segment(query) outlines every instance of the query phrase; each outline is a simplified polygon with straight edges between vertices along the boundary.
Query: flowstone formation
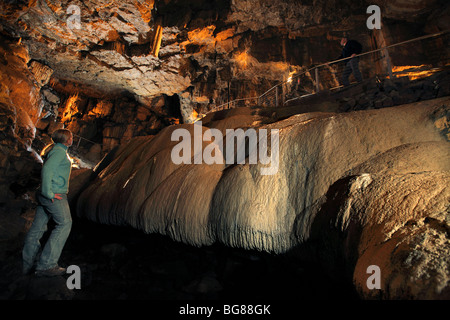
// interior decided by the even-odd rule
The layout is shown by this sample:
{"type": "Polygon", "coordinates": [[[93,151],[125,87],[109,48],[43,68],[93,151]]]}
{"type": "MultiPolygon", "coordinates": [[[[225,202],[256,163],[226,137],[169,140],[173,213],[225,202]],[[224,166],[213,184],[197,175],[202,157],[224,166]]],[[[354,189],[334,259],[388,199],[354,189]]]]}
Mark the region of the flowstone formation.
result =
{"type": "MultiPolygon", "coordinates": [[[[450,29],[448,17],[450,5],[446,0],[383,1],[323,0],[298,1],[246,0],[148,0],[126,1],[108,0],[0,1],[0,191],[0,235],[4,254],[17,249],[34,215],[33,195],[38,185],[42,161],[38,154],[56,128],[67,127],[76,135],[72,151],[97,167],[73,171],[70,195],[75,215],[104,224],[128,226],[147,233],[157,233],[192,246],[203,247],[214,244],[277,255],[292,253],[328,267],[331,274],[346,276],[363,298],[449,299],[449,144],[449,112],[448,33],[385,52],[361,60],[361,69],[371,73],[362,84],[331,92],[327,80],[337,85],[337,71],[329,67],[333,80],[320,75],[324,91],[304,99],[302,95],[316,89],[312,72],[290,85],[298,88],[288,94],[281,85],[276,109],[253,98],[311,67],[336,59],[340,52],[339,41],[344,32],[362,43],[364,52],[450,29]],[[226,139],[228,129],[256,130],[258,137],[267,135],[268,152],[279,155],[273,175],[261,175],[267,164],[249,162],[249,152],[243,165],[238,163],[239,153],[232,162],[176,164],[172,152],[179,142],[171,137],[177,129],[185,129],[193,139],[205,137],[214,128],[226,139]],[[374,4],[382,8],[382,29],[366,29],[367,7],[374,4]],[[379,289],[372,290],[367,286],[368,270],[380,270],[379,289]],[[211,112],[235,99],[246,98],[247,107],[211,112]],[[404,76],[377,78],[386,73],[388,61],[393,72],[404,76]],[[279,139],[274,146],[272,131],[279,139]]],[[[201,152],[211,151],[208,139],[201,141],[201,152]]],[[[225,155],[231,146],[226,144],[221,152],[225,155]]],[[[189,149],[193,157],[196,144],[189,149]]]]}
{"type": "MultiPolygon", "coordinates": [[[[172,149],[179,143],[170,138],[175,129],[183,128],[194,134],[195,124],[168,127],[155,136],[136,138],[116,150],[112,160],[87,187],[73,190],[78,215],[100,223],[131,226],[149,233],[160,233],[179,241],[197,246],[206,246],[219,242],[228,246],[265,251],[277,254],[305,248],[315,253],[310,255],[331,266],[343,265],[363,298],[448,298],[449,217],[449,174],[450,164],[447,125],[450,99],[443,98],[397,107],[340,114],[319,112],[294,115],[279,121],[268,118],[261,109],[242,108],[215,114],[203,119],[202,132],[215,127],[226,137],[226,128],[279,129],[279,156],[278,171],[272,175],[261,175],[260,170],[265,164],[215,164],[173,164],[172,149]],[[381,291],[367,290],[365,272],[370,265],[378,265],[382,271],[381,291]]],[[[91,172],[87,171],[74,177],[75,185],[86,183],[91,172]]],[[[211,142],[203,140],[203,152],[211,142]]]]}

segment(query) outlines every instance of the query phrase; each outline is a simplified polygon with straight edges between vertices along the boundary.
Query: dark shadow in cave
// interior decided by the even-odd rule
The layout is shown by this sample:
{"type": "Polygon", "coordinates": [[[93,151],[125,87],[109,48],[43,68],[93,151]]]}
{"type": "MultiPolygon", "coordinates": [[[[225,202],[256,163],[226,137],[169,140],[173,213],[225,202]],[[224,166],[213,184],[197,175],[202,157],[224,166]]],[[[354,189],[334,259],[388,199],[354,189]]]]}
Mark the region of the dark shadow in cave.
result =
{"type": "Polygon", "coordinates": [[[275,300],[330,299],[359,300],[351,285],[330,277],[322,266],[299,258],[289,253],[277,255],[257,251],[226,247],[220,244],[200,248],[173,241],[169,237],[157,234],[149,234],[124,226],[120,227],[97,224],[86,220],[74,217],[73,228],[61,258],[61,263],[67,265],[74,264],[80,266],[82,273],[82,289],[75,292],[73,300],[117,299],[200,300],[240,299],[275,300]]]}
{"type": "Polygon", "coordinates": [[[178,95],[176,94],[170,96],[163,94],[165,103],[163,109],[165,110],[169,117],[173,117],[179,119],[181,124],[182,122],[182,117],[180,109],[180,100],[178,95]]]}

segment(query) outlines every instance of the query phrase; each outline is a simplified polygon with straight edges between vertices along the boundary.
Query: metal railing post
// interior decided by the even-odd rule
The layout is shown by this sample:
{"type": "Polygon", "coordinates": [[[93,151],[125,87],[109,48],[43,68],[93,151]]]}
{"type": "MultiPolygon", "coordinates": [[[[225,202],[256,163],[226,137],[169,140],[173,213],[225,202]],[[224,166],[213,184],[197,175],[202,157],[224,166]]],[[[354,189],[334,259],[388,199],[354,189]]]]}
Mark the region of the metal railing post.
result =
{"type": "Polygon", "coordinates": [[[386,60],[386,65],[388,73],[390,79],[393,79],[393,74],[392,69],[391,62],[388,50],[386,47],[383,51],[384,52],[384,56],[386,60]]]}
{"type": "Polygon", "coordinates": [[[278,87],[279,86],[275,87],[275,107],[278,107],[278,87]]]}
{"type": "Polygon", "coordinates": [[[316,81],[315,86],[316,92],[317,94],[320,90],[319,81],[319,74],[317,66],[315,69],[315,83],[316,81]]]}

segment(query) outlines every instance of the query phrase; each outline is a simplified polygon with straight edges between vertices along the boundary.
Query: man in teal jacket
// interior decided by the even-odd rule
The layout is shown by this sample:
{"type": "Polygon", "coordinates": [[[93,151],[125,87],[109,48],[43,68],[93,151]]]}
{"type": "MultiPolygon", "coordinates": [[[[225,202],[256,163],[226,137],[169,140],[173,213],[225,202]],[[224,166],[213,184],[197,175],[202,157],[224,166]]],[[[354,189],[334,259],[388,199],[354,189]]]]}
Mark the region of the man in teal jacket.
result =
{"type": "Polygon", "coordinates": [[[72,133],[66,129],[59,129],[52,134],[52,139],[54,143],[48,146],[43,150],[42,155],[44,159],[44,163],[41,174],[41,188],[37,195],[38,205],[33,223],[25,238],[25,242],[23,252],[23,274],[29,274],[34,266],[35,260],[40,248],[40,240],[47,229],[47,225],[50,218],[54,220],[56,225],[45,245],[36,266],[36,275],[43,276],[52,276],[61,275],[66,273],[66,269],[58,266],[58,261],[66,241],[70,233],[72,222],[70,210],[67,199],[71,169],[71,161],[67,153],[68,147],[72,145],[72,133]]]}
{"type": "Polygon", "coordinates": [[[56,143],[50,152],[48,152],[47,158],[42,169],[41,178],[41,194],[48,199],[54,199],[56,194],[68,194],[69,180],[71,169],[71,162],[67,154],[68,146],[61,143],[56,143]]]}

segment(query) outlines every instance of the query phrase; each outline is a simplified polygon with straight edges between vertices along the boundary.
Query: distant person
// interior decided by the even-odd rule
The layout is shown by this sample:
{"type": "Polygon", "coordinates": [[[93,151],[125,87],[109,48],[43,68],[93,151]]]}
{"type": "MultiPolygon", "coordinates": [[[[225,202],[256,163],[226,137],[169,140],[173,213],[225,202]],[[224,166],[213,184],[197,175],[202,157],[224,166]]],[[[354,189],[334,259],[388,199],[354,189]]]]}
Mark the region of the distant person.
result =
{"type": "Polygon", "coordinates": [[[41,176],[41,185],[40,189],[37,193],[37,198],[38,204],[32,225],[26,236],[22,254],[23,258],[23,274],[30,274],[33,268],[38,253],[41,246],[40,241],[44,233],[47,229],[47,225],[50,219],[53,219],[56,224],[49,237],[36,264],[35,274],[39,276],[56,276],[66,274],[66,269],[58,266],[58,262],[63,248],[71,230],[72,220],[69,206],[67,198],[71,168],[71,161],[67,153],[68,148],[72,145],[73,139],[71,131],[64,129],[58,129],[52,135],[53,143],[45,147],[41,154],[44,160],[41,176]]]}
{"type": "Polygon", "coordinates": [[[362,52],[362,45],[355,40],[349,40],[347,36],[343,36],[341,40],[340,44],[343,48],[342,53],[338,59],[342,59],[352,57],[352,59],[344,60],[345,64],[344,71],[342,77],[342,85],[347,86],[350,84],[349,77],[352,72],[357,82],[362,82],[362,77],[361,73],[359,69],[359,57],[354,57],[362,52]]]}

